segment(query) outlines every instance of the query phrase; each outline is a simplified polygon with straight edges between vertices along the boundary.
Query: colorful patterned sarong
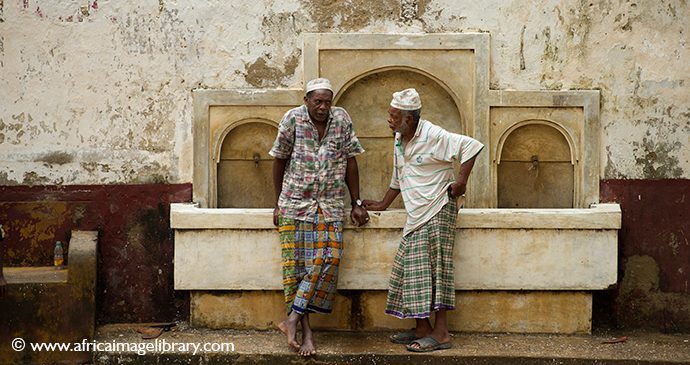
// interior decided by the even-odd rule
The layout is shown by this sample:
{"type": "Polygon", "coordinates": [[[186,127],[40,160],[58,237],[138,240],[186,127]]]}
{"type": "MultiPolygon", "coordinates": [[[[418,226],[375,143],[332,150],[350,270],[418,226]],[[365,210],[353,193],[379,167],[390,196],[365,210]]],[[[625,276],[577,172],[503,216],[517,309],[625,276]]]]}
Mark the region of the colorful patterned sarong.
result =
{"type": "Polygon", "coordinates": [[[455,309],[454,271],[453,266],[453,250],[455,238],[455,225],[457,217],[457,201],[451,198],[441,211],[419,228],[403,237],[395,257],[390,279],[385,313],[400,318],[429,318],[432,312],[441,309],[455,309]]]}
{"type": "Polygon", "coordinates": [[[331,313],[333,301],[336,290],[339,262],[343,251],[342,234],[343,222],[325,222],[320,210],[314,216],[314,223],[280,217],[279,231],[282,253],[282,263],[284,294],[288,314],[292,311],[302,314],[309,312],[331,313]]]}

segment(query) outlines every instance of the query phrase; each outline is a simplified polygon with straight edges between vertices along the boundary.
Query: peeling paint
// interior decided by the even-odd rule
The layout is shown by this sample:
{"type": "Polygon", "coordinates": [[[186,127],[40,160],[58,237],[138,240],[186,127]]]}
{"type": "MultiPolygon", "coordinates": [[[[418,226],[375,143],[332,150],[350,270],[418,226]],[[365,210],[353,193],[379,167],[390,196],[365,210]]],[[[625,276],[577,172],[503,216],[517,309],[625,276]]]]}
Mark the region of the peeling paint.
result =
{"type": "Polygon", "coordinates": [[[419,5],[416,0],[401,0],[401,10],[400,17],[403,23],[410,25],[412,24],[413,20],[417,19],[418,15],[418,7],[419,5]]]}
{"type": "Polygon", "coordinates": [[[373,2],[367,0],[335,1],[322,2],[317,1],[299,0],[305,9],[306,8],[317,27],[314,31],[323,32],[333,31],[335,28],[342,32],[355,31],[359,30],[374,22],[387,20],[398,21],[401,10],[401,4],[399,0],[386,0],[373,2]]]}
{"type": "Polygon", "coordinates": [[[29,171],[24,173],[23,179],[23,183],[27,185],[33,186],[34,185],[43,185],[47,184],[51,181],[48,177],[39,175],[39,174],[33,171],[29,171]]]}
{"type": "Polygon", "coordinates": [[[254,62],[250,64],[245,65],[247,72],[245,79],[249,84],[255,87],[274,87],[285,86],[283,80],[293,74],[299,63],[300,58],[298,53],[295,53],[288,58],[282,68],[269,65],[270,55],[265,55],[254,62]]]}
{"type": "Polygon", "coordinates": [[[587,0],[578,0],[576,5],[567,11],[567,17],[562,17],[559,10],[559,18],[566,30],[569,39],[566,45],[571,50],[569,53],[577,57],[584,58],[587,54],[590,47],[588,44],[592,25],[592,19],[591,15],[593,4],[587,0]]]}
{"type": "Polygon", "coordinates": [[[544,49],[542,59],[546,61],[551,61],[558,62],[558,46],[551,39],[551,30],[548,26],[541,32],[545,39],[544,42],[544,49]]]}
{"type": "Polygon", "coordinates": [[[681,148],[682,144],[678,142],[669,143],[664,141],[655,141],[650,138],[643,138],[642,142],[633,142],[635,162],[642,167],[645,178],[651,179],[674,178],[679,178],[683,175],[683,171],[679,166],[679,159],[671,154],[681,148]]]}

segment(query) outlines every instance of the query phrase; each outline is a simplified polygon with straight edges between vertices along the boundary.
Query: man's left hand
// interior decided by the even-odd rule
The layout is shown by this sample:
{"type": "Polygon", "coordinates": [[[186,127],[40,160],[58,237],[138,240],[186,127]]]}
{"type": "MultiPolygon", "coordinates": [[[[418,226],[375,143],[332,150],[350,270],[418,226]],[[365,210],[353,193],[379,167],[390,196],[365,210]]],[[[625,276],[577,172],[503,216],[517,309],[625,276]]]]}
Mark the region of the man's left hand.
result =
{"type": "Polygon", "coordinates": [[[354,225],[358,227],[359,227],[369,222],[369,216],[367,211],[364,207],[356,205],[352,207],[351,216],[351,220],[354,225]]]}
{"type": "Polygon", "coordinates": [[[466,184],[462,183],[454,182],[449,186],[448,190],[450,191],[451,197],[456,199],[464,194],[465,194],[466,188],[466,184]]]}

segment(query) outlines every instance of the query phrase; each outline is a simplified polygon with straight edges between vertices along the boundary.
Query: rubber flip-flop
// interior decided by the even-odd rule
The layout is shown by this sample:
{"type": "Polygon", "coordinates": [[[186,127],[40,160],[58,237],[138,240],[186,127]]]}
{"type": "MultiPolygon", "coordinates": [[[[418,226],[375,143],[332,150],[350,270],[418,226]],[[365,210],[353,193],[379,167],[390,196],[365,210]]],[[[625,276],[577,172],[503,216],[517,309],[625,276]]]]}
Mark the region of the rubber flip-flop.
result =
{"type": "Polygon", "coordinates": [[[419,339],[413,341],[408,345],[406,347],[408,351],[417,352],[429,352],[444,349],[448,349],[452,347],[452,343],[448,342],[444,343],[441,343],[431,336],[429,336],[419,339]],[[416,343],[420,346],[418,347],[411,346],[416,343]]]}
{"type": "Polygon", "coordinates": [[[420,338],[416,335],[414,330],[409,330],[411,331],[407,331],[394,334],[389,337],[390,341],[397,344],[403,344],[407,345],[420,338]]]}

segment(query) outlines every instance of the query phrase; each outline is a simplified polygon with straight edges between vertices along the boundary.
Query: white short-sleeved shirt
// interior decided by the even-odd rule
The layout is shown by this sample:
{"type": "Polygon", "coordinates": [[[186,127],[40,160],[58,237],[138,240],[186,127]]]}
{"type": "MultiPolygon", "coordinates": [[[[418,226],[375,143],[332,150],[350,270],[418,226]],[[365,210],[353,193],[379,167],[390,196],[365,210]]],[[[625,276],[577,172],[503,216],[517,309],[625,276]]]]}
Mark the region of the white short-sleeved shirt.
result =
{"type": "Polygon", "coordinates": [[[453,165],[454,160],[464,163],[478,154],[485,145],[470,137],[449,132],[442,128],[426,120],[420,120],[413,138],[404,147],[400,133],[396,133],[394,141],[394,167],[390,187],[401,191],[408,218],[402,235],[406,235],[421,226],[438,213],[448,201],[447,189],[455,180],[453,165]]]}

